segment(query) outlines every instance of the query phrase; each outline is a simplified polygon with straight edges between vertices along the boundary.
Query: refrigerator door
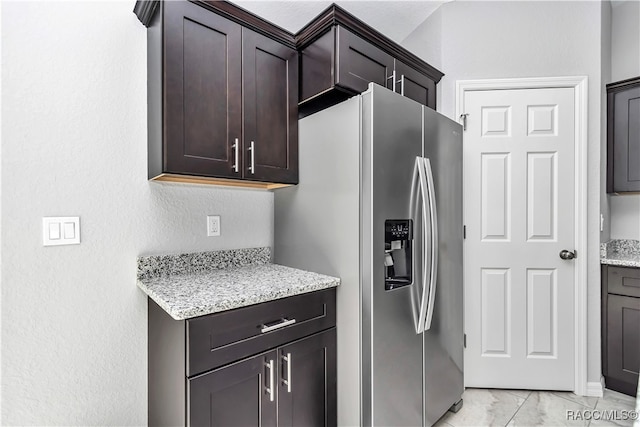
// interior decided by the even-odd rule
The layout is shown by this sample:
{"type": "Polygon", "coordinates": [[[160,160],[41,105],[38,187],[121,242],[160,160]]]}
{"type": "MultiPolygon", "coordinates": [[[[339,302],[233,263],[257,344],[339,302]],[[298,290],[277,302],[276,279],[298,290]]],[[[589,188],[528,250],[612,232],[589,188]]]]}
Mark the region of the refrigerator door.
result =
{"type": "Polygon", "coordinates": [[[462,369],[463,365],[463,291],[462,244],[463,234],[462,199],[462,126],[428,108],[424,108],[424,157],[430,161],[433,179],[433,191],[437,208],[437,236],[438,240],[437,275],[434,291],[430,296],[432,312],[430,328],[424,332],[425,412],[424,425],[432,425],[455,403],[459,401],[464,390],[462,369]]]}
{"type": "Polygon", "coordinates": [[[362,223],[362,278],[361,282],[362,304],[362,380],[363,426],[421,426],[423,421],[423,335],[416,333],[415,316],[416,300],[421,298],[423,284],[421,262],[423,254],[422,229],[410,210],[411,192],[416,190],[413,177],[415,159],[422,154],[422,110],[419,104],[381,87],[372,84],[362,97],[362,186],[361,201],[362,223]],[[413,241],[412,284],[388,291],[385,290],[385,221],[413,219],[413,241]]]}

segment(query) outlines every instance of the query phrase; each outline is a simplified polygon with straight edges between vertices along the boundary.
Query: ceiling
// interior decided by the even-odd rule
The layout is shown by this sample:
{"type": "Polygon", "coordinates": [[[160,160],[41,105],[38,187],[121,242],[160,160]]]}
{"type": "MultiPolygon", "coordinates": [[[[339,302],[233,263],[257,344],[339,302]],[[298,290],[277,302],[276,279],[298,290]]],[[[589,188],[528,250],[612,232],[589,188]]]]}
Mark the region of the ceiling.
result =
{"type": "MultiPolygon", "coordinates": [[[[451,0],[427,0],[405,1],[371,0],[367,1],[353,0],[340,0],[335,3],[394,41],[400,43],[443,3],[451,0]]],[[[332,1],[318,0],[257,0],[239,1],[233,0],[234,3],[275,24],[294,34],[326,8],[333,3],[332,1]]]]}

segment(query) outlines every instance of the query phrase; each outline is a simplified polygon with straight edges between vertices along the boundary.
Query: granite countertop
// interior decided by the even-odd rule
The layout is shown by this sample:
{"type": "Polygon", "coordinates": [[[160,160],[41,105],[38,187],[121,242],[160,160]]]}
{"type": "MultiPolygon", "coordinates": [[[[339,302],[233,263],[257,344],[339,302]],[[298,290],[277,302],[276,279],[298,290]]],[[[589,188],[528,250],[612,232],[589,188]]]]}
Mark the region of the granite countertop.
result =
{"type": "Polygon", "coordinates": [[[636,267],[640,268],[640,241],[636,240],[615,239],[601,245],[601,264],[630,267],[636,267]]]}
{"type": "Polygon", "coordinates": [[[139,257],[138,262],[137,286],[176,320],[182,320],[323,289],[338,286],[341,281],[337,278],[270,263],[270,248],[253,248],[236,250],[174,255],[139,257]]]}

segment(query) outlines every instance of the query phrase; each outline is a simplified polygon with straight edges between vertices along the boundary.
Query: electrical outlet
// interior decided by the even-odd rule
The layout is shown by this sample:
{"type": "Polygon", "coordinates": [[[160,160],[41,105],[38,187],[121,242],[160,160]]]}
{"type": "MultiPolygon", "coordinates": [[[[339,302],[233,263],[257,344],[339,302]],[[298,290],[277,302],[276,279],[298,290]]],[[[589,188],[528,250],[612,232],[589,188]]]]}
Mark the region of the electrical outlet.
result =
{"type": "Polygon", "coordinates": [[[220,236],[221,232],[220,220],[220,216],[218,215],[211,215],[207,216],[207,236],[220,236]]]}

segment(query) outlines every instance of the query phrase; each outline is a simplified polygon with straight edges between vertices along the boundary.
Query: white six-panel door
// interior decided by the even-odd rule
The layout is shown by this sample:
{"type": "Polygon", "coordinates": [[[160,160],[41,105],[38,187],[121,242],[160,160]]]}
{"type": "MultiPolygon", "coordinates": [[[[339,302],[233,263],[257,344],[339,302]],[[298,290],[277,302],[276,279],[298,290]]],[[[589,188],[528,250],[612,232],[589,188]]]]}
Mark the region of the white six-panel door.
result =
{"type": "Polygon", "coordinates": [[[469,91],[464,94],[464,112],[468,113],[464,141],[464,192],[466,236],[465,245],[465,331],[467,338],[464,367],[466,387],[483,387],[570,390],[574,389],[574,311],[575,261],[560,259],[561,250],[574,250],[575,188],[575,147],[574,88],[531,89],[469,91]]]}

